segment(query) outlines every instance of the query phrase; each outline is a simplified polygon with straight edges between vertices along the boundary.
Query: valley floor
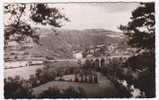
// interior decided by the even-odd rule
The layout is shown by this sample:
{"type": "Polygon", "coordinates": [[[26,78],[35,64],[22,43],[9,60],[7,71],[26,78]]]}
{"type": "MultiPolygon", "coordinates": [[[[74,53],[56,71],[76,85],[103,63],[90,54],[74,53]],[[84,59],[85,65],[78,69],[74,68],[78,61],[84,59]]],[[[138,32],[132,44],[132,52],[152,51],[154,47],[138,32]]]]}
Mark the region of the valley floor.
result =
{"type": "Polygon", "coordinates": [[[50,87],[56,87],[60,89],[60,90],[68,88],[70,86],[74,87],[75,88],[81,87],[83,88],[85,92],[87,97],[114,97],[117,93],[117,91],[115,87],[111,81],[106,77],[101,74],[102,73],[97,72],[98,82],[99,83],[86,83],[74,82],[58,81],[52,81],[45,84],[43,84],[39,86],[34,88],[33,90],[33,94],[36,95],[37,95],[48,89],[50,87]]]}

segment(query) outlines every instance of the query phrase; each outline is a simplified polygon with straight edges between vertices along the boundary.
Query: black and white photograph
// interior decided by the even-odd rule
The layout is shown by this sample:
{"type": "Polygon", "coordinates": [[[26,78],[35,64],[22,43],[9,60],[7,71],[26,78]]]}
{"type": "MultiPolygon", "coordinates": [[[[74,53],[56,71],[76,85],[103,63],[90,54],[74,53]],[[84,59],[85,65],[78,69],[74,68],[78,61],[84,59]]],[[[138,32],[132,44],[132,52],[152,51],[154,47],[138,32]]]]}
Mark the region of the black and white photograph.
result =
{"type": "Polygon", "coordinates": [[[3,7],[4,37],[4,99],[42,99],[46,98],[50,99],[57,98],[156,98],[156,85],[155,45],[155,2],[75,2],[59,3],[53,2],[55,3],[4,3],[3,7]]]}

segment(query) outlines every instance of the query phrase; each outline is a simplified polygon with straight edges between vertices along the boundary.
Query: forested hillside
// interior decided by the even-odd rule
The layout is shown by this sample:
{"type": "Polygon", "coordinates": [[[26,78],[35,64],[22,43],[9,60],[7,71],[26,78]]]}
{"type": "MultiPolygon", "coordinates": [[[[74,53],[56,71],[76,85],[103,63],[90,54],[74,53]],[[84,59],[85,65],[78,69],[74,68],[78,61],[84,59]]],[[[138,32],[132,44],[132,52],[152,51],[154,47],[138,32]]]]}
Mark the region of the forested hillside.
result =
{"type": "Polygon", "coordinates": [[[38,55],[50,57],[53,59],[60,58],[72,58],[72,54],[74,50],[77,50],[82,51],[87,48],[95,46],[101,44],[109,45],[112,44],[120,44],[123,40],[124,42],[124,36],[119,32],[115,32],[107,30],[101,29],[96,29],[78,30],[60,30],[46,29],[45,28],[37,31],[38,32],[40,32],[37,34],[43,34],[40,39],[40,45],[36,45],[33,49],[29,50],[33,55],[38,55]]]}

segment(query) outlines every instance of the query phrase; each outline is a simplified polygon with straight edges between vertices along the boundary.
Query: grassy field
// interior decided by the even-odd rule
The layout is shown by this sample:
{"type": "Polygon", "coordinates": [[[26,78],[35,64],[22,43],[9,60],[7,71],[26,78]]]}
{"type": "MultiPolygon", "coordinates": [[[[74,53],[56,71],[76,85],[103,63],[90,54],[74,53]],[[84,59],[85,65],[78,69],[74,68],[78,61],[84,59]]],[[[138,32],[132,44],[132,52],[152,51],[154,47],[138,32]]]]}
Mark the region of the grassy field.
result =
{"type": "MultiPolygon", "coordinates": [[[[71,86],[75,88],[79,88],[80,86],[84,90],[87,97],[114,97],[117,93],[116,89],[113,83],[106,77],[101,74],[102,73],[96,72],[97,74],[98,79],[98,83],[85,83],[75,82],[57,81],[51,81],[41,85],[34,88],[33,89],[33,94],[36,95],[37,95],[48,89],[50,87],[56,87],[60,89],[60,90],[65,89],[71,86]]],[[[74,69],[78,69],[80,68],[80,64],[77,63],[79,62],[71,61],[54,61],[47,63],[46,67],[47,66],[49,68],[48,73],[52,72],[56,72],[58,73],[62,71],[63,73],[64,71],[65,70],[71,70],[72,68],[74,69]]],[[[21,78],[28,79],[30,75],[31,75],[35,74],[36,70],[40,68],[42,68],[45,66],[33,66],[29,67],[24,67],[20,68],[8,69],[4,71],[5,77],[16,77],[14,76],[19,75],[21,78]]]]}
{"type": "Polygon", "coordinates": [[[33,90],[33,94],[37,95],[48,89],[48,87],[56,87],[60,89],[60,90],[68,88],[70,86],[74,86],[72,87],[76,88],[80,87],[83,88],[85,92],[87,97],[113,97],[115,96],[117,92],[113,84],[110,80],[106,79],[108,78],[104,76],[99,73],[97,73],[98,75],[98,83],[83,83],[73,82],[57,81],[52,81],[47,83],[34,88],[33,90]]]}
{"type": "Polygon", "coordinates": [[[37,69],[45,67],[42,65],[38,65],[36,66],[26,67],[22,67],[10,69],[5,69],[4,72],[4,78],[11,77],[20,76],[20,78],[27,79],[29,79],[30,75],[34,75],[37,69]]]}
{"type": "Polygon", "coordinates": [[[49,68],[50,73],[52,71],[53,71],[57,72],[65,68],[75,67],[79,67],[80,66],[77,62],[73,61],[51,61],[53,62],[49,62],[45,65],[37,65],[26,67],[22,67],[10,69],[5,69],[4,72],[4,78],[10,77],[14,77],[18,75],[19,76],[24,79],[27,79],[31,76],[29,75],[34,75],[36,71],[36,70],[40,68],[41,69],[46,66],[50,67],[49,68]]]}

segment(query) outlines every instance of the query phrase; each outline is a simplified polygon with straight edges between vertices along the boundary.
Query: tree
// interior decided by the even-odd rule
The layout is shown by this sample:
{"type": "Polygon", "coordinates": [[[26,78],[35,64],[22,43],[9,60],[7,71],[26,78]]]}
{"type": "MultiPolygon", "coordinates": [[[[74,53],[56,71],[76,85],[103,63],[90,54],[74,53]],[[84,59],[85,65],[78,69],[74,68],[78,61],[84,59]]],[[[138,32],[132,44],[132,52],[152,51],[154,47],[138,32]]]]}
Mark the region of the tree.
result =
{"type": "Polygon", "coordinates": [[[41,75],[42,71],[39,67],[36,71],[36,77],[39,78],[40,78],[40,73],[41,75]]]}
{"type": "Polygon", "coordinates": [[[141,6],[134,10],[132,13],[131,21],[127,24],[129,25],[123,26],[125,25],[120,25],[119,29],[120,28],[123,31],[126,36],[128,36],[128,44],[133,47],[138,47],[136,48],[144,49],[152,51],[154,51],[155,45],[155,14],[154,3],[141,3],[141,6]]]}
{"type": "Polygon", "coordinates": [[[39,98],[58,98],[62,96],[62,93],[61,95],[60,91],[58,87],[49,87],[49,88],[41,93],[38,97],[39,98]]]}
{"type": "Polygon", "coordinates": [[[10,77],[4,80],[4,95],[6,99],[13,98],[15,99],[20,98],[31,98],[33,97],[32,92],[32,87],[30,83],[25,80],[19,78],[21,77],[17,76],[14,78],[12,78],[10,77]]]}
{"type": "Polygon", "coordinates": [[[85,97],[85,90],[84,92],[83,88],[80,87],[76,88],[72,86],[69,86],[69,87],[63,90],[63,97],[66,98],[78,98],[85,97]]]}
{"type": "Polygon", "coordinates": [[[91,66],[91,61],[88,59],[86,59],[84,66],[84,68],[90,68],[91,67],[90,64],[91,66]]]}
{"type": "MultiPolygon", "coordinates": [[[[142,70],[147,69],[146,71],[142,71],[139,78],[133,82],[135,86],[136,87],[142,90],[146,93],[146,97],[154,97],[155,95],[155,14],[154,3],[141,3],[141,5],[132,12],[132,15],[131,20],[126,26],[122,25],[119,27],[127,37],[128,39],[127,43],[133,48],[137,48],[138,50],[143,52],[135,52],[139,55],[131,57],[127,60],[126,65],[131,67],[134,69],[138,69],[142,70]]],[[[129,81],[133,81],[130,79],[126,80],[129,81]]]]}
{"type": "Polygon", "coordinates": [[[32,24],[37,25],[49,25],[53,27],[61,27],[62,25],[61,21],[69,21],[68,18],[66,18],[64,14],[60,12],[60,10],[54,7],[51,7],[47,4],[37,3],[39,4],[6,4],[4,7],[4,13],[6,17],[5,18],[6,23],[5,24],[5,35],[4,33],[5,39],[5,44],[6,44],[11,40],[19,42],[24,42],[28,39],[30,39],[37,43],[39,42],[39,35],[34,31],[36,30],[32,28],[32,24]]]}

